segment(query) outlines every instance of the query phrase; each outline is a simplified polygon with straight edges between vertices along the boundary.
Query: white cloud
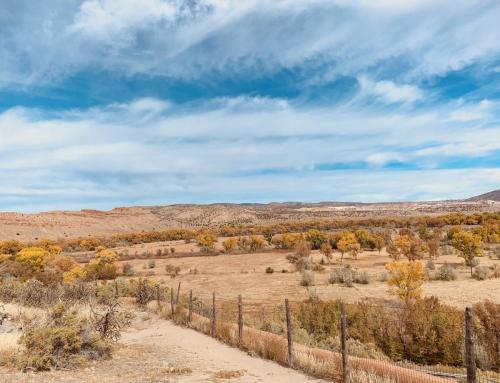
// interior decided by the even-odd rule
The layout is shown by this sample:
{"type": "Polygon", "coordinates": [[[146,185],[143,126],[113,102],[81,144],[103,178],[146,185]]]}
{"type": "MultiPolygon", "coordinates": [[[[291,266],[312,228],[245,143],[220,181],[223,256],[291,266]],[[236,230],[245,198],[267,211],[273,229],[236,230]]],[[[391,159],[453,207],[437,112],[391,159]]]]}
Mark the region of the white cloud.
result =
{"type": "Polygon", "coordinates": [[[64,111],[48,117],[36,109],[17,108],[0,113],[0,176],[2,209],[27,203],[40,204],[37,196],[47,195],[42,206],[65,207],[82,202],[80,196],[85,195],[85,203],[99,207],[120,204],[228,200],[297,199],[320,200],[359,200],[420,198],[447,198],[470,195],[494,185],[500,175],[498,169],[481,169],[439,170],[440,162],[451,156],[484,156],[500,150],[500,129],[453,121],[448,118],[453,108],[474,107],[467,104],[440,107],[423,112],[388,113],[362,109],[355,105],[337,108],[299,107],[274,99],[240,98],[209,100],[195,108],[179,109],[170,102],[153,99],[137,99],[130,102],[77,111],[64,111]],[[411,171],[396,171],[383,168],[390,161],[410,163],[429,170],[411,171]],[[363,169],[344,171],[335,169],[365,162],[369,164],[368,170],[363,169]],[[460,190],[449,190],[449,182],[462,185],[460,190]],[[14,201],[14,195],[24,195],[26,199],[14,201]],[[333,170],[317,170],[321,164],[333,170]]]}
{"type": "Polygon", "coordinates": [[[358,80],[362,88],[362,92],[368,95],[374,96],[388,103],[411,103],[419,100],[423,97],[423,93],[417,86],[405,84],[396,84],[392,81],[387,80],[375,82],[365,76],[360,76],[358,80]]]}
{"type": "Polygon", "coordinates": [[[493,0],[474,2],[441,1],[381,2],[334,0],[281,0],[277,1],[251,0],[246,1],[232,0],[151,0],[139,1],[97,0],[29,3],[25,0],[8,0],[2,7],[7,11],[0,18],[1,43],[0,48],[0,86],[33,85],[53,81],[87,68],[130,74],[162,75],[187,78],[199,78],[214,70],[229,74],[249,70],[257,74],[271,73],[279,69],[321,65],[324,73],[314,75],[323,82],[340,75],[356,76],[360,73],[392,70],[398,82],[380,82],[374,90],[385,93],[394,100],[419,98],[418,90],[410,87],[413,79],[446,73],[480,61],[488,62],[490,58],[500,53],[500,28],[497,21],[500,16],[500,3],[493,0]],[[24,9],[29,4],[30,14],[24,9]]]}

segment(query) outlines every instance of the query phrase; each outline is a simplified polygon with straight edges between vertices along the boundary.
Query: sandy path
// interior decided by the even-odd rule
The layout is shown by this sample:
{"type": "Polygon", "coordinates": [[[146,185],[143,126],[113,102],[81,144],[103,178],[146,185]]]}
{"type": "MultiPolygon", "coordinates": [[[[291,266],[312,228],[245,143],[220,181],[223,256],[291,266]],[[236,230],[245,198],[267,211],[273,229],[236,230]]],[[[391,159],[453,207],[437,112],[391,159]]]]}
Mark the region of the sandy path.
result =
{"type": "Polygon", "coordinates": [[[322,380],[309,378],[298,372],[247,354],[241,351],[225,345],[209,337],[189,329],[179,327],[168,321],[158,320],[150,320],[136,324],[135,328],[125,333],[120,343],[121,347],[115,354],[112,360],[101,362],[83,370],[46,372],[38,374],[0,371],[0,381],[5,383],[70,382],[109,383],[113,382],[128,383],[149,383],[172,382],[188,383],[203,382],[277,383],[326,382],[322,380]],[[226,375],[236,375],[231,378],[221,378],[226,375]]]}

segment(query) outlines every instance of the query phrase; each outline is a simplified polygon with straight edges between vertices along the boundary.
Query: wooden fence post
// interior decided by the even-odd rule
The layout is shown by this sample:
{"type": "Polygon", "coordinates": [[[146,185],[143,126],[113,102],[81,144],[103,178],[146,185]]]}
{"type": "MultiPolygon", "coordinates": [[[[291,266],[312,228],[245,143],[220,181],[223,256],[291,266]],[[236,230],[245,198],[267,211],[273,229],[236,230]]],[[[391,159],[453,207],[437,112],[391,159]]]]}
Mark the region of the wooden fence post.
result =
{"type": "Polygon", "coordinates": [[[240,294],[238,297],[238,342],[241,346],[242,343],[243,333],[243,312],[242,297],[240,294]]]}
{"type": "Polygon", "coordinates": [[[115,292],[115,296],[118,300],[119,294],[119,289],[118,284],[116,278],[114,281],[115,292]]]}
{"type": "Polygon", "coordinates": [[[291,368],[293,365],[293,335],[292,331],[293,331],[292,327],[289,303],[288,299],[285,299],[285,311],[286,317],[287,331],[288,353],[288,364],[291,368]]]}
{"type": "Polygon", "coordinates": [[[158,283],[156,286],[156,297],[158,309],[161,306],[160,301],[160,287],[158,283]]]}
{"type": "Polygon", "coordinates": [[[192,320],[192,311],[193,299],[192,290],[190,290],[189,299],[189,306],[188,317],[188,321],[191,322],[192,320]]]}
{"type": "Polygon", "coordinates": [[[179,303],[179,299],[181,284],[181,282],[179,282],[178,285],[176,299],[176,305],[180,304],[179,303]]]}
{"type": "Polygon", "coordinates": [[[171,300],[170,298],[171,304],[171,314],[173,320],[175,315],[175,310],[174,295],[174,291],[171,287],[171,300]]]}
{"type": "Polygon", "coordinates": [[[347,341],[346,318],[344,305],[342,302],[341,306],[340,325],[341,346],[342,358],[342,378],[341,383],[349,383],[349,371],[348,358],[347,341]]]}
{"type": "Polygon", "coordinates": [[[215,292],[213,292],[212,307],[212,314],[211,333],[212,337],[216,337],[216,301],[215,292]]]}
{"type": "Polygon", "coordinates": [[[470,307],[466,307],[465,314],[465,361],[467,369],[467,383],[477,383],[476,372],[476,365],[475,356],[474,341],[473,318],[472,308],[470,307]]]}

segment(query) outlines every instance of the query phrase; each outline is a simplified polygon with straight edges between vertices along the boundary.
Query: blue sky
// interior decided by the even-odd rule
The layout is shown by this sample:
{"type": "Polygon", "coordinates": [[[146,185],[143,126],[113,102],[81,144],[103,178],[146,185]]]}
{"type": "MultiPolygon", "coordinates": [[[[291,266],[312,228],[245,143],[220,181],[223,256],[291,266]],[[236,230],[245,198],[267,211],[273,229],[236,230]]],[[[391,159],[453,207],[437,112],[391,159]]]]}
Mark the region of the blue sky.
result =
{"type": "Polygon", "coordinates": [[[462,198],[500,188],[500,5],[499,1],[361,0],[141,0],[40,0],[3,0],[0,9],[0,210],[36,211],[195,202],[344,201],[390,201],[462,198]]]}

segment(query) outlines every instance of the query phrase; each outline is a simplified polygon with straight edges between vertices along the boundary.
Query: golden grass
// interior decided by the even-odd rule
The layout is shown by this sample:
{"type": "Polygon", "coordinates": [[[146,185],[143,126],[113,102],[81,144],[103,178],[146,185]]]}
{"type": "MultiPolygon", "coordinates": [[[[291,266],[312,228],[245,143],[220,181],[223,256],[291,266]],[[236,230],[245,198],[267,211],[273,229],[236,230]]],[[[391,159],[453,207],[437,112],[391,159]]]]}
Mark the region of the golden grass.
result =
{"type": "MultiPolygon", "coordinates": [[[[138,277],[150,271],[154,272],[153,278],[162,279],[176,290],[178,282],[182,282],[181,292],[185,293],[191,289],[195,295],[203,300],[210,300],[211,291],[216,291],[218,300],[236,300],[238,294],[242,294],[245,305],[254,303],[281,304],[285,296],[292,301],[301,301],[308,298],[308,291],[300,285],[300,273],[282,273],[281,270],[291,270],[292,266],[286,258],[287,252],[271,252],[248,254],[234,254],[205,257],[201,256],[169,259],[156,259],[156,269],[141,269],[146,260],[128,262],[134,265],[138,277]],[[166,275],[165,268],[166,263],[181,267],[181,274],[175,278],[166,275]],[[276,271],[272,274],[266,274],[265,270],[269,266],[276,271]],[[188,272],[197,268],[197,274],[188,272]]],[[[357,285],[353,288],[328,284],[330,271],[341,266],[336,253],[332,265],[325,265],[326,270],[322,272],[315,272],[315,282],[314,291],[321,300],[326,300],[342,298],[347,302],[356,302],[365,298],[384,299],[391,298],[387,291],[387,283],[379,280],[385,271],[384,264],[391,261],[384,250],[380,255],[376,252],[365,251],[360,254],[357,260],[346,258],[343,264],[347,264],[369,274],[371,281],[369,285],[357,285]]],[[[455,255],[442,255],[435,263],[438,268],[444,261],[457,265],[458,280],[452,281],[429,281],[424,284],[423,289],[426,296],[436,296],[443,302],[460,308],[487,299],[500,303],[499,295],[495,293],[495,287],[498,281],[494,279],[482,281],[471,280],[469,269],[458,265],[463,261],[455,255]]],[[[482,256],[481,265],[490,266],[499,262],[482,256]]],[[[316,251],[312,251],[315,262],[319,262],[322,256],[316,251]]]]}
{"type": "Polygon", "coordinates": [[[221,380],[232,379],[241,377],[245,374],[246,370],[219,370],[213,375],[212,379],[215,381],[221,380]]]}

